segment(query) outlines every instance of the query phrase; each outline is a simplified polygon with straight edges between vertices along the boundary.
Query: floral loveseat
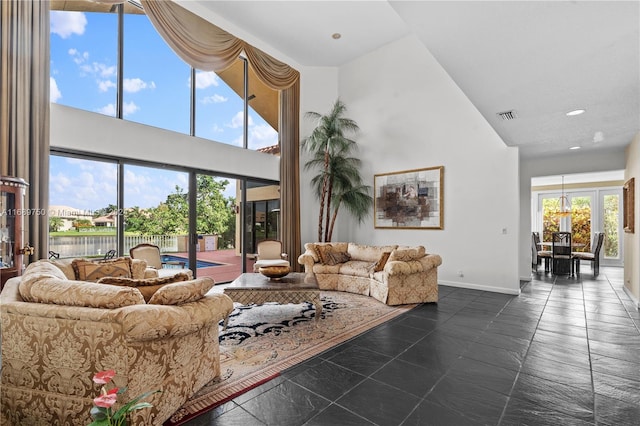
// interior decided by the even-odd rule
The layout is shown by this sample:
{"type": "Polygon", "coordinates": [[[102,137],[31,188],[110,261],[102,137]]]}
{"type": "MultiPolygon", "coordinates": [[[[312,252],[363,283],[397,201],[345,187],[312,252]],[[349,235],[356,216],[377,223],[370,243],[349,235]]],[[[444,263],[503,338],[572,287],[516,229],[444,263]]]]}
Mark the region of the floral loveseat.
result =
{"type": "MultiPolygon", "coordinates": [[[[145,280],[122,276],[111,277],[112,284],[84,281],[70,280],[60,267],[49,261],[41,260],[28,266],[23,276],[8,280],[0,296],[0,314],[2,342],[0,385],[0,425],[88,425],[92,400],[99,395],[100,387],[91,381],[96,372],[114,369],[117,373],[112,383],[118,387],[127,387],[126,393],[118,397],[118,403],[126,402],[147,391],[161,390],[147,399],[153,406],[133,413],[132,425],[161,425],[192,395],[205,384],[220,374],[218,335],[218,322],[231,312],[234,304],[226,295],[209,292],[214,283],[210,278],[189,279],[182,275],[183,281],[168,283],[162,278],[145,280]],[[156,286],[156,291],[145,295],[138,288],[156,286]]],[[[116,273],[119,266],[102,265],[116,273]]]]}
{"type": "Polygon", "coordinates": [[[434,254],[428,254],[423,246],[407,247],[394,245],[376,246],[342,242],[336,243],[305,243],[305,251],[297,260],[305,268],[305,272],[314,274],[318,282],[320,289],[345,291],[370,296],[389,305],[435,302],[438,300],[437,268],[442,262],[441,256],[434,254]]]}

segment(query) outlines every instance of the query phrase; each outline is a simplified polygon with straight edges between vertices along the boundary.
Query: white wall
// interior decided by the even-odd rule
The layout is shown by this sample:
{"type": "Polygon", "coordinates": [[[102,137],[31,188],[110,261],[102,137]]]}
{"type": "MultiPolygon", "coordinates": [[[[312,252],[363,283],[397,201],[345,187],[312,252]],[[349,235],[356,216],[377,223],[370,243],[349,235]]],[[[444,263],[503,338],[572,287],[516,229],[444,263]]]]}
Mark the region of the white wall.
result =
{"type": "Polygon", "coordinates": [[[141,124],[56,104],[51,104],[51,127],[50,143],[51,147],[120,157],[125,158],[193,168],[225,174],[249,176],[272,180],[279,180],[279,157],[272,155],[215,142],[141,124]]]}
{"type": "MultiPolygon", "coordinates": [[[[517,268],[518,231],[518,149],[508,148],[428,51],[414,36],[408,36],[339,68],[339,94],[349,109],[348,116],[356,121],[362,130],[358,139],[363,176],[372,187],[374,174],[444,165],[444,230],[398,230],[374,229],[372,215],[360,226],[351,222],[345,227],[346,212],[341,214],[342,225],[334,236],[333,241],[353,241],[366,244],[381,244],[424,245],[428,251],[442,255],[443,263],[439,270],[439,283],[515,294],[519,293],[519,280],[517,268]],[[465,276],[457,276],[460,269],[465,276]]],[[[315,226],[317,222],[317,209],[304,205],[303,220],[315,226]]],[[[331,105],[328,101],[321,111],[327,111],[331,105]]]]}
{"type": "Polygon", "coordinates": [[[625,290],[636,303],[640,309],[640,133],[638,133],[630,145],[626,148],[626,158],[625,181],[631,178],[635,178],[635,229],[634,233],[624,233],[624,258],[625,262],[624,281],[625,290]]]}
{"type": "Polygon", "coordinates": [[[519,269],[521,279],[531,279],[531,234],[532,230],[531,215],[531,178],[533,177],[580,173],[598,172],[624,169],[624,149],[602,151],[598,150],[573,152],[562,155],[547,156],[520,160],[520,226],[519,269]]]}

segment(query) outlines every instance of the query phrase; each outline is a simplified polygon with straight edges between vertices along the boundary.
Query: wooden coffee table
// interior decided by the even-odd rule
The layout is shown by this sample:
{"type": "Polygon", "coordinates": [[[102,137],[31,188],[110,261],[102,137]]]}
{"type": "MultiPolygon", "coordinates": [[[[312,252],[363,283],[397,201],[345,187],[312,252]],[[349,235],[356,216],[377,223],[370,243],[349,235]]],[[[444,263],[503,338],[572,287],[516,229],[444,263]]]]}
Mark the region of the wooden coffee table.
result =
{"type": "MultiPolygon", "coordinates": [[[[322,312],[322,304],[320,298],[320,290],[315,276],[304,273],[292,272],[284,277],[277,279],[271,279],[259,273],[244,273],[223,290],[233,301],[244,305],[255,304],[259,305],[268,302],[275,302],[283,304],[291,303],[296,304],[306,302],[312,302],[315,308],[315,317],[317,321],[320,317],[322,312]]],[[[228,322],[227,316],[224,323],[225,330],[228,322]]]]}

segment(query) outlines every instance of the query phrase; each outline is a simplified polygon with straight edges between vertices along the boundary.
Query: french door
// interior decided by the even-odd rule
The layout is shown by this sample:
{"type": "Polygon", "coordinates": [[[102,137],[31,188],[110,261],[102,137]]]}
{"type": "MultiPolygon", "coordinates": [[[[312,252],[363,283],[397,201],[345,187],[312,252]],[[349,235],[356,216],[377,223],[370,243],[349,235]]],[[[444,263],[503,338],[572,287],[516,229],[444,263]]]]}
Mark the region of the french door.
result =
{"type": "Polygon", "coordinates": [[[599,189],[597,190],[565,192],[567,203],[571,210],[571,214],[564,216],[559,214],[562,194],[558,192],[538,194],[536,218],[534,223],[541,234],[541,241],[551,241],[551,233],[559,231],[572,233],[572,242],[582,244],[582,248],[576,248],[576,251],[590,251],[595,232],[605,232],[605,238],[601,252],[601,265],[612,266],[622,266],[621,221],[621,189],[599,189]]]}

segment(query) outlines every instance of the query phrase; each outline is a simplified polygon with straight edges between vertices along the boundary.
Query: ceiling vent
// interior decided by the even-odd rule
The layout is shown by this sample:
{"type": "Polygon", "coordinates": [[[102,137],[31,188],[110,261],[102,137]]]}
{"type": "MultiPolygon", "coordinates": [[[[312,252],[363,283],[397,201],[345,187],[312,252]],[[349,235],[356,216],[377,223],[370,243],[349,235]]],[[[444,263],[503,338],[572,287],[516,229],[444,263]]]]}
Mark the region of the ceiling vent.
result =
{"type": "Polygon", "coordinates": [[[502,118],[503,121],[507,121],[512,120],[518,118],[517,114],[515,110],[510,110],[512,111],[508,111],[497,113],[498,116],[502,118]]]}

